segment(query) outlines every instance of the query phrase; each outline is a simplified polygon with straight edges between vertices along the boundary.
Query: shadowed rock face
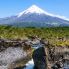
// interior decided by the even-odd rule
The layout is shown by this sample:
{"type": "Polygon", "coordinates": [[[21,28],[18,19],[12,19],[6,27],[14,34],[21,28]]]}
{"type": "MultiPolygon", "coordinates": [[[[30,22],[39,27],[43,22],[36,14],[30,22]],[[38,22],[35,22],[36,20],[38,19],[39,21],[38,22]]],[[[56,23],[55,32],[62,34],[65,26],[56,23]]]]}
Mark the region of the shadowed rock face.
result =
{"type": "Polygon", "coordinates": [[[33,52],[32,58],[33,56],[34,66],[35,64],[34,69],[47,69],[46,56],[46,55],[44,47],[41,47],[37,49],[33,52]]]}

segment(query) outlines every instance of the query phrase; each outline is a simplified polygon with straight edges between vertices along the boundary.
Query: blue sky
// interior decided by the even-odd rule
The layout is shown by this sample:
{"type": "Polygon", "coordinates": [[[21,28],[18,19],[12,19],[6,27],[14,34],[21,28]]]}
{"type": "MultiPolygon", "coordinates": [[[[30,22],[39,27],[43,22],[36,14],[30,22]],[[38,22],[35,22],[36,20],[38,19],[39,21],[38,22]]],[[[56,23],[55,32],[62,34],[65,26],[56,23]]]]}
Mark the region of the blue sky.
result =
{"type": "Polygon", "coordinates": [[[21,12],[29,7],[34,4],[40,7],[46,11],[53,14],[57,14],[58,16],[58,14],[62,16],[67,16],[65,17],[69,18],[69,0],[0,0],[0,18],[6,17],[10,16],[15,15],[21,12]]]}

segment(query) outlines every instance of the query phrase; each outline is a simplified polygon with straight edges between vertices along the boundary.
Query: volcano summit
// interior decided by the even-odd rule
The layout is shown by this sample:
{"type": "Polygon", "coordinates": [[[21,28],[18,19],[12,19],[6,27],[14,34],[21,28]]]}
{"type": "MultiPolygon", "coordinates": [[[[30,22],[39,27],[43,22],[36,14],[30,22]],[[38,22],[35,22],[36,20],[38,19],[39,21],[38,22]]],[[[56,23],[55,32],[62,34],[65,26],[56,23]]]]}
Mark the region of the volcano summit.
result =
{"type": "Polygon", "coordinates": [[[15,16],[5,18],[1,18],[0,21],[0,25],[9,25],[21,27],[55,27],[58,26],[56,27],[61,26],[69,26],[69,19],[68,19],[63,16],[55,15],[47,12],[43,10],[37,6],[36,5],[32,5],[32,6],[28,8],[28,9],[23,11],[17,15],[15,16]]]}

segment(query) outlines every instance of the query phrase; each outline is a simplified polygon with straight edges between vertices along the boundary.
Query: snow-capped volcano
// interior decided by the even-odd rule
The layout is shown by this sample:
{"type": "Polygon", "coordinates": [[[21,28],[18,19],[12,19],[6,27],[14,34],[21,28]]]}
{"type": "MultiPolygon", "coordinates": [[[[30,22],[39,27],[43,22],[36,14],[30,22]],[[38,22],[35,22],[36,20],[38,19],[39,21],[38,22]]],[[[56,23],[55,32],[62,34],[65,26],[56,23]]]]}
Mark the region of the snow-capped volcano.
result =
{"type": "Polygon", "coordinates": [[[65,18],[67,17],[56,15],[54,15],[43,10],[37,6],[36,5],[32,5],[32,6],[18,14],[18,15],[6,18],[0,19],[0,24],[5,25],[5,24],[8,25],[17,26],[20,27],[18,26],[23,27],[45,27],[58,26],[69,26],[69,19],[65,18]]]}
{"type": "Polygon", "coordinates": [[[22,16],[24,14],[32,13],[43,14],[47,15],[54,16],[54,15],[47,12],[46,12],[37,6],[35,5],[33,5],[26,10],[18,14],[18,17],[22,16]]]}
{"type": "Polygon", "coordinates": [[[32,5],[32,6],[25,10],[19,13],[17,17],[20,17],[25,14],[35,13],[40,15],[41,14],[49,15],[50,16],[57,17],[62,19],[67,20],[69,21],[69,19],[64,16],[56,15],[49,13],[43,10],[39,7],[35,5],[32,5]]]}

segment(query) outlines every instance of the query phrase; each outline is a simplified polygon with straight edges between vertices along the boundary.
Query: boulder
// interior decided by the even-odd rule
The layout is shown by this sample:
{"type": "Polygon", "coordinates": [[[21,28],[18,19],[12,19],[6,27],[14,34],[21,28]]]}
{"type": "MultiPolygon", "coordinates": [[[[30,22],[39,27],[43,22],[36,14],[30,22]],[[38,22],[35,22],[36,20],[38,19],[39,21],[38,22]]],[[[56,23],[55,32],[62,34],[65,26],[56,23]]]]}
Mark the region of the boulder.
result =
{"type": "Polygon", "coordinates": [[[37,49],[33,52],[32,58],[33,56],[34,66],[35,64],[34,69],[47,69],[47,64],[46,57],[45,48],[43,47],[41,47],[37,49]]]}

